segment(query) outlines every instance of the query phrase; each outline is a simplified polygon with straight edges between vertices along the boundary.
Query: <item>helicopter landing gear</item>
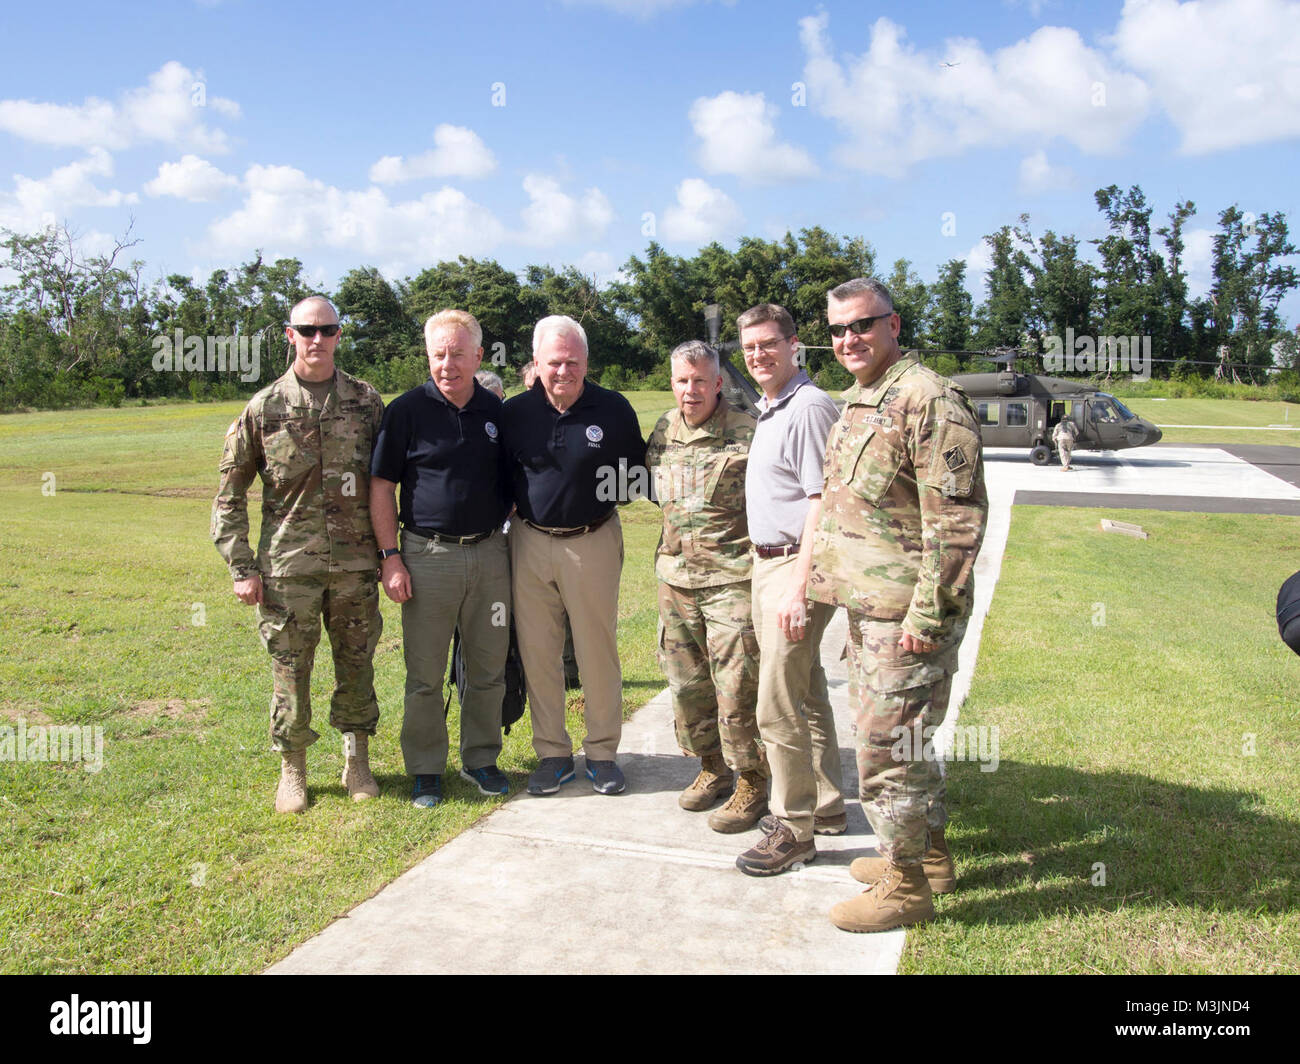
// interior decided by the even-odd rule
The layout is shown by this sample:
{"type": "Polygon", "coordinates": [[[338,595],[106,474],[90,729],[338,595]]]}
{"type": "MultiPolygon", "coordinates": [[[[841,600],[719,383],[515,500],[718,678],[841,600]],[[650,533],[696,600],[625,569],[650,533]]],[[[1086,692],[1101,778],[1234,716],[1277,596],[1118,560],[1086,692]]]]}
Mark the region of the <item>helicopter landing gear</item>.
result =
{"type": "Polygon", "coordinates": [[[1030,457],[1033,464],[1040,466],[1044,466],[1048,465],[1051,459],[1051,452],[1050,448],[1043,444],[1037,444],[1030,452],[1030,457]]]}

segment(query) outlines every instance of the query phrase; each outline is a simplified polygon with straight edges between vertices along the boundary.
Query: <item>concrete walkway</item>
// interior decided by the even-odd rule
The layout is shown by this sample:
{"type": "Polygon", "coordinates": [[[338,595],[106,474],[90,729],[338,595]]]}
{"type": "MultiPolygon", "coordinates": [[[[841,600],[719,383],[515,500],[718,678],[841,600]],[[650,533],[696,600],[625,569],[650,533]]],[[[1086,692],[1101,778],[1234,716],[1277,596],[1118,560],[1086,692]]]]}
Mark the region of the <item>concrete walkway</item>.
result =
{"type": "MultiPolygon", "coordinates": [[[[709,830],[706,815],[680,811],[676,796],[693,778],[696,763],[678,755],[666,691],[625,724],[619,757],[630,784],[624,796],[594,795],[578,761],[579,779],[549,798],[517,796],[271,968],[271,973],[893,973],[904,943],[904,934],[854,935],[836,930],[826,917],[830,907],[860,890],[846,870],[853,857],[873,853],[874,838],[857,801],[848,802],[849,833],[836,838],[819,837],[816,863],[770,879],[748,878],[734,867],[735,856],[758,838],[757,832],[725,837],[709,830]]],[[[989,451],[986,463],[991,515],[976,572],[976,604],[961,651],[947,728],[936,742],[942,752],[969,687],[1009,531],[1011,507],[1018,494],[1069,505],[1074,495],[1101,494],[1124,500],[1113,505],[1143,508],[1149,491],[1188,499],[1251,498],[1286,506],[1300,500],[1300,488],[1219,449],[1161,447],[1136,451],[1076,454],[1079,474],[1032,465],[1024,452],[989,451]]],[[[846,635],[842,611],[827,630],[822,652],[838,727],[846,792],[857,792],[846,671],[839,657],[846,635]]]]}

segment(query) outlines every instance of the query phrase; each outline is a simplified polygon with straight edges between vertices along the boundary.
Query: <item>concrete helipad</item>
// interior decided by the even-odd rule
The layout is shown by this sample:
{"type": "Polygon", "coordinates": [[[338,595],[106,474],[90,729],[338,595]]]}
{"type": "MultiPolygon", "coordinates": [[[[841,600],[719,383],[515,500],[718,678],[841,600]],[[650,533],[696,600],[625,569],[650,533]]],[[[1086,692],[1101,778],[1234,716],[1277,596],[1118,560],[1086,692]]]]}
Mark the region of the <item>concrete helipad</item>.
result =
{"type": "MultiPolygon", "coordinates": [[[[868,936],[840,933],[826,918],[830,905],[859,891],[846,870],[853,857],[871,853],[874,840],[858,802],[850,800],[848,834],[818,840],[819,858],[807,867],[770,879],[752,879],[734,869],[734,857],[758,835],[720,836],[707,828],[707,814],[685,814],[676,804],[677,793],[691,781],[695,763],[677,754],[666,691],[633,716],[625,727],[618,758],[629,779],[628,793],[614,798],[595,795],[582,775],[552,798],[517,796],[271,968],[271,973],[678,973],[886,973],[895,971],[904,941],[903,932],[868,936]]],[[[1159,446],[1130,451],[1076,454],[1077,473],[1032,465],[1024,451],[986,451],[990,514],[985,543],[976,567],[976,600],[955,679],[949,722],[955,722],[977,658],[984,620],[999,574],[1014,502],[1205,510],[1259,507],[1251,512],[1300,513],[1296,457],[1291,448],[1229,448],[1159,446]],[[1255,465],[1238,455],[1257,451],[1255,465]]],[[[838,613],[822,645],[838,727],[846,793],[857,793],[845,668],[838,658],[845,639],[845,617],[838,613]]]]}

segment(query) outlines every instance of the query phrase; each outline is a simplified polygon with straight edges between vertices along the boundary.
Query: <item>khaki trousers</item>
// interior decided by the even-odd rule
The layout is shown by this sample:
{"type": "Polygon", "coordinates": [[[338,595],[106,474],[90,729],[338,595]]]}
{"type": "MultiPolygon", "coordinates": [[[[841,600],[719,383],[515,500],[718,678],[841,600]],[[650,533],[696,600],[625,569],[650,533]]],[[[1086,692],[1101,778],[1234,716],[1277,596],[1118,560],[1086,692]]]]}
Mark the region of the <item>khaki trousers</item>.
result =
{"type": "Polygon", "coordinates": [[[519,650],[524,668],[533,733],[533,747],[539,758],[572,756],[573,747],[565,725],[565,693],[562,657],[565,638],[564,615],[569,617],[585,702],[586,735],[582,746],[589,761],[614,761],[621,734],[623,702],[621,669],[617,643],[618,592],[624,553],[620,521],[616,514],[595,531],[564,539],[535,530],[519,519],[510,521],[510,541],[514,613],[519,650]]]}
{"type": "Polygon", "coordinates": [[[835,607],[819,602],[810,603],[804,639],[790,642],[778,627],[778,611],[786,603],[797,558],[760,559],[755,556],[753,574],[753,617],[759,640],[760,658],[757,719],[772,771],[770,805],[772,813],[787,824],[800,842],[812,839],[815,816],[838,816],[845,812],[841,786],[841,762],[825,672],[820,661],[820,643],[835,607]]]}

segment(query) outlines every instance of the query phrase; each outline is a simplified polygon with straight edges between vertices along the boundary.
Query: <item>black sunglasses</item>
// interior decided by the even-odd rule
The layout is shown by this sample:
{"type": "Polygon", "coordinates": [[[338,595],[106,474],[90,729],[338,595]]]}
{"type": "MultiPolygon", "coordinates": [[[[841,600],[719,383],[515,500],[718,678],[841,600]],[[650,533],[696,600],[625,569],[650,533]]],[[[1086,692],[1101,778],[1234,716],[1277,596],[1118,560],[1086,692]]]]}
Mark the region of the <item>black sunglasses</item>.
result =
{"type": "Polygon", "coordinates": [[[895,312],[891,311],[882,314],[862,318],[846,324],[833,324],[828,327],[832,337],[839,338],[845,335],[846,330],[858,335],[862,335],[870,330],[876,321],[889,317],[895,312]]]}
{"type": "Polygon", "coordinates": [[[315,337],[318,331],[325,337],[332,337],[338,334],[341,328],[340,324],[314,325],[300,325],[293,323],[286,323],[287,327],[292,328],[302,336],[309,339],[315,337]]]}

